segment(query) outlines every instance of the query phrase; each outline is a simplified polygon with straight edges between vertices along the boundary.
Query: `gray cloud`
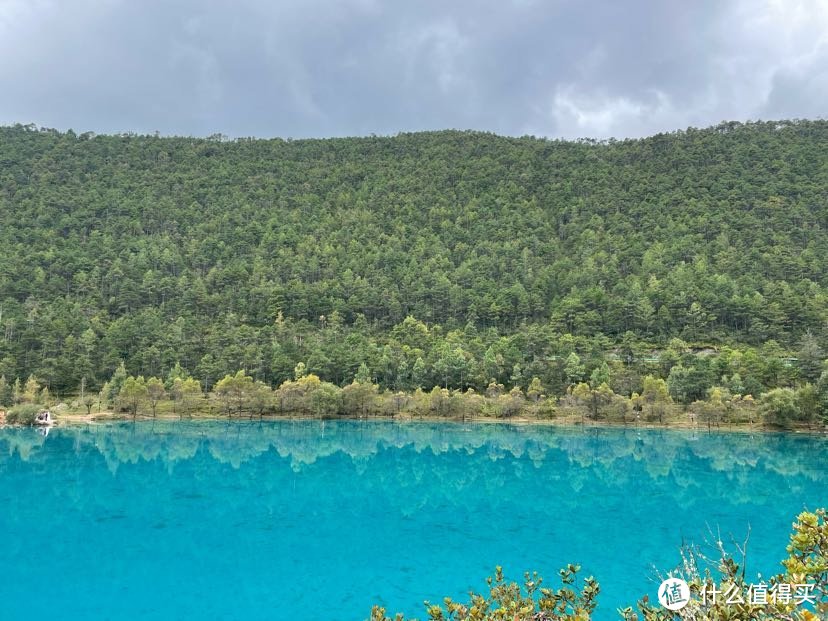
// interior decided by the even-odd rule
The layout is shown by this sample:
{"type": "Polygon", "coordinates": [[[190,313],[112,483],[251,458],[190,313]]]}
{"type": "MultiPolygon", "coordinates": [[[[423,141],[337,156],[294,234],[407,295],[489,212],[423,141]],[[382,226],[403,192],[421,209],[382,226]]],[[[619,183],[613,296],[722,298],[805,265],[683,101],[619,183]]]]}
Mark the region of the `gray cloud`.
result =
{"type": "Polygon", "coordinates": [[[109,132],[132,131],[174,134],[293,137],[376,134],[425,129],[472,128],[514,135],[628,137],[732,119],[824,117],[828,91],[828,5],[822,0],[627,0],[473,0],[398,2],[390,0],[238,0],[231,2],[191,0],[0,0],[0,123],[31,122],[52,127],[109,132]]]}

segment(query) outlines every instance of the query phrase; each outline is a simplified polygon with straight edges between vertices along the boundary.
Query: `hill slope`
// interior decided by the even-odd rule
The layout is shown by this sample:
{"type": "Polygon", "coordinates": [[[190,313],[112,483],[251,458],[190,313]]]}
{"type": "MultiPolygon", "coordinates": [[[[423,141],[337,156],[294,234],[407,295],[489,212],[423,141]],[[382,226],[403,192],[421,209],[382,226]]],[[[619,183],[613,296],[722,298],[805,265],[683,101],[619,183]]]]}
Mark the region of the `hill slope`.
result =
{"type": "Polygon", "coordinates": [[[402,387],[440,383],[484,386],[489,378],[524,384],[531,372],[553,386],[563,372],[553,361],[573,350],[593,359],[613,345],[657,347],[675,336],[696,344],[759,346],[771,338],[792,349],[809,329],[823,339],[828,309],[828,121],[720,125],[634,141],[566,142],[452,131],[369,138],[287,141],[77,135],[17,126],[0,129],[0,372],[9,378],[36,373],[58,390],[73,390],[84,376],[92,386],[106,378],[122,358],[134,373],[164,374],[177,360],[208,383],[240,366],[268,381],[282,381],[300,359],[329,380],[347,382],[363,360],[386,385],[402,387]]]}

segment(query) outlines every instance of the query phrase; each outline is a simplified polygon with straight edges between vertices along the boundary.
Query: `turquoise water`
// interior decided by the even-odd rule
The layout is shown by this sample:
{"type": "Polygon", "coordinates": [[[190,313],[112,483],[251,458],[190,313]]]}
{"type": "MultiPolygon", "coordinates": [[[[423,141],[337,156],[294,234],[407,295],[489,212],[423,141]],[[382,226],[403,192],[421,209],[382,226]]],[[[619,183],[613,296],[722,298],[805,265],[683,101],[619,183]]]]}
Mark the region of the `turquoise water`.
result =
{"type": "Polygon", "coordinates": [[[654,595],[654,566],[667,570],[677,564],[681,541],[709,542],[711,529],[742,539],[750,526],[750,572],[777,573],[793,518],[801,509],[828,505],[828,441],[818,437],[623,429],[569,429],[524,426],[365,422],[272,422],[129,423],[54,430],[45,437],[29,429],[0,429],[0,619],[245,619],[359,621],[366,618],[373,603],[423,618],[422,602],[481,588],[497,563],[514,579],[533,568],[552,581],[562,565],[576,561],[599,580],[602,589],[597,619],[615,619],[615,607],[634,604],[642,594],[654,595]]]}

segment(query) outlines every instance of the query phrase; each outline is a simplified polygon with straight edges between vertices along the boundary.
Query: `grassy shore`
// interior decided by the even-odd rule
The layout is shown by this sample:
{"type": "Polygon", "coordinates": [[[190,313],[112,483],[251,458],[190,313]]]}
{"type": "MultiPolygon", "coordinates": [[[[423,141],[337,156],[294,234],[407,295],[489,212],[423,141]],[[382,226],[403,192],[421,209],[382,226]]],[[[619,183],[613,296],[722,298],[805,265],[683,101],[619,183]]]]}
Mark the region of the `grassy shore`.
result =
{"type": "Polygon", "coordinates": [[[431,415],[416,415],[405,413],[390,415],[371,414],[364,416],[354,416],[336,415],[323,417],[301,412],[257,415],[224,415],[214,410],[199,411],[184,415],[160,408],[155,417],[148,413],[142,413],[133,417],[127,413],[110,410],[95,411],[88,413],[84,410],[68,410],[59,414],[54,421],[57,426],[85,425],[129,421],[189,421],[230,420],[242,421],[257,420],[271,421],[280,420],[344,420],[440,423],[445,422],[461,422],[479,424],[537,425],[544,426],[615,428],[670,429],[726,432],[727,431],[815,433],[828,433],[828,426],[811,426],[799,425],[784,429],[766,424],[761,421],[737,421],[708,424],[693,420],[689,415],[664,417],[663,422],[646,420],[642,417],[619,420],[593,420],[578,412],[563,413],[553,417],[540,418],[525,416],[501,417],[481,416],[450,417],[431,415]]]}

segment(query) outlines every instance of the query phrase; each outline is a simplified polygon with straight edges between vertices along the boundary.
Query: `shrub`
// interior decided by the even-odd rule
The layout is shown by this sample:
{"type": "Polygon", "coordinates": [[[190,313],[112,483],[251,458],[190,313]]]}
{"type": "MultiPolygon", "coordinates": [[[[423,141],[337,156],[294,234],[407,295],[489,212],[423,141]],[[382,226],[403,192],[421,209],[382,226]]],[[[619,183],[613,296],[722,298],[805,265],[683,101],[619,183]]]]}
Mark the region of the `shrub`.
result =
{"type": "MultiPolygon", "coordinates": [[[[444,607],[425,603],[428,617],[432,621],[533,621],[538,618],[547,621],[588,621],[597,604],[596,599],[601,588],[592,577],[585,578],[580,586],[577,577],[580,566],[569,565],[559,572],[562,588],[555,590],[542,587],[543,579],[536,574],[526,574],[522,585],[505,580],[501,567],[496,568],[496,575],[487,579],[488,595],[471,593],[469,604],[461,604],[449,598],[444,598],[444,607]]],[[[392,620],[381,607],[374,607],[369,621],[404,621],[400,614],[392,620]]]]}
{"type": "MultiPolygon", "coordinates": [[[[682,555],[683,564],[674,574],[688,581],[692,598],[683,610],[673,612],[650,603],[649,596],[638,601],[638,613],[630,607],[618,611],[623,621],[815,621],[828,618],[828,522],[825,508],[812,513],[804,512],[797,517],[787,550],[788,556],[782,563],[786,573],[770,577],[766,585],[813,585],[812,611],[792,601],[770,601],[766,604],[742,603],[729,603],[726,597],[704,599],[701,594],[732,587],[739,593],[746,593],[749,586],[744,570],[718,542],[720,558],[716,572],[699,570],[706,558],[695,549],[684,547],[682,555]]],[[[598,583],[590,577],[581,581],[577,579],[578,565],[570,565],[560,571],[562,587],[556,590],[542,587],[543,579],[536,574],[526,574],[523,585],[506,581],[499,566],[493,578],[487,580],[487,589],[481,594],[471,593],[468,603],[458,603],[447,597],[442,606],[425,603],[429,621],[590,621],[597,604],[596,599],[600,591],[598,583]]],[[[369,621],[404,621],[404,616],[387,617],[385,608],[374,606],[369,621]]],[[[744,558],[746,549],[739,548],[740,555],[744,558]]]]}
{"type": "Polygon", "coordinates": [[[795,391],[789,388],[776,388],[762,395],[761,399],[760,410],[766,422],[771,425],[786,428],[790,427],[793,422],[799,418],[800,414],[800,410],[797,401],[795,391]]]}
{"type": "Polygon", "coordinates": [[[333,384],[326,382],[320,382],[319,386],[309,394],[310,408],[314,415],[319,416],[328,417],[335,415],[339,411],[341,404],[341,390],[333,384]]]}
{"type": "Polygon", "coordinates": [[[683,554],[683,569],[679,573],[688,583],[693,597],[684,609],[675,613],[653,605],[647,597],[638,602],[639,616],[630,608],[620,611],[626,621],[683,621],[688,620],[723,621],[814,621],[827,618],[828,610],[828,525],[825,508],[812,512],[803,512],[797,518],[787,547],[788,557],[781,562],[786,572],[766,579],[769,589],[778,584],[794,585],[808,584],[813,586],[813,599],[811,605],[817,614],[794,601],[770,600],[766,603],[758,604],[747,601],[736,604],[728,602],[726,597],[704,599],[701,593],[712,593],[714,589],[733,589],[738,593],[745,594],[750,586],[743,566],[746,554],[744,546],[738,550],[743,562],[741,567],[721,544],[717,542],[720,558],[716,573],[709,569],[703,572],[699,569],[705,557],[695,550],[685,550],[683,554]]]}
{"type": "Polygon", "coordinates": [[[41,405],[27,403],[18,405],[10,409],[6,414],[6,421],[8,424],[29,426],[34,426],[38,413],[43,409],[41,405]]]}

